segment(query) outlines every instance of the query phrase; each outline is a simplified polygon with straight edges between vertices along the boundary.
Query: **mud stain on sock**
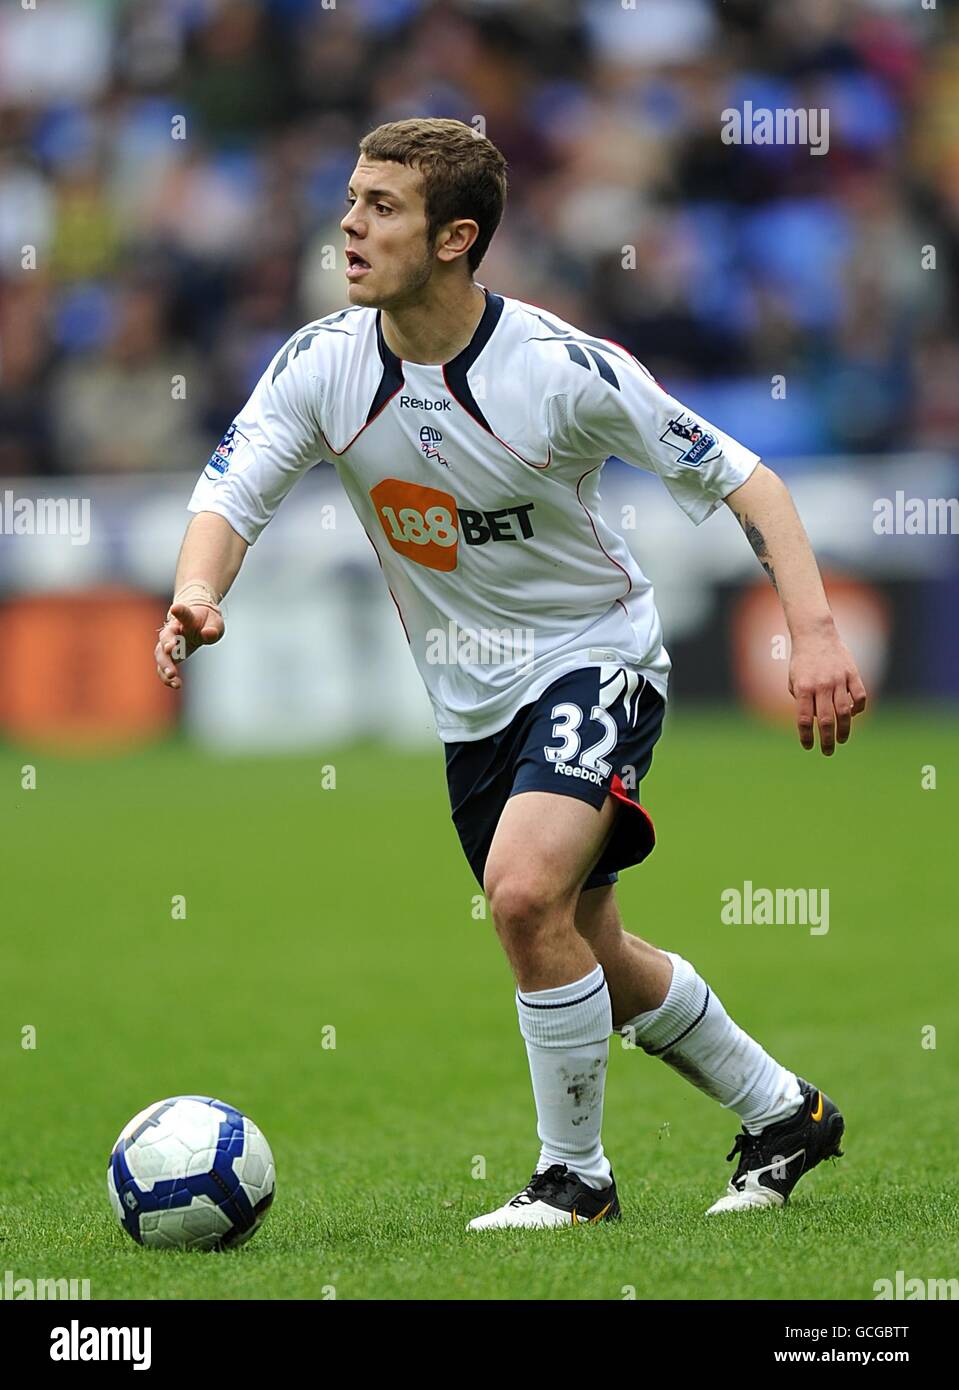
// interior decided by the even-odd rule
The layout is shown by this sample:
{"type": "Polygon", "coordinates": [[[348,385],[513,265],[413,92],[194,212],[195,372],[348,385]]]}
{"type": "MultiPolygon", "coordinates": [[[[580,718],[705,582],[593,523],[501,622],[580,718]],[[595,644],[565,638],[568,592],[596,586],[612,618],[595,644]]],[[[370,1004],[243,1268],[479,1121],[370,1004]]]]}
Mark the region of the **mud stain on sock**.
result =
{"type": "Polygon", "coordinates": [[[597,1060],[593,1067],[584,1072],[568,1073],[565,1068],[561,1069],[562,1080],[567,1081],[566,1094],[572,1097],[575,1110],[583,1110],[582,1114],[572,1116],[571,1123],[575,1126],[580,1125],[590,1118],[590,1114],[602,1099],[602,1084],[605,1070],[602,1058],[597,1060]]]}

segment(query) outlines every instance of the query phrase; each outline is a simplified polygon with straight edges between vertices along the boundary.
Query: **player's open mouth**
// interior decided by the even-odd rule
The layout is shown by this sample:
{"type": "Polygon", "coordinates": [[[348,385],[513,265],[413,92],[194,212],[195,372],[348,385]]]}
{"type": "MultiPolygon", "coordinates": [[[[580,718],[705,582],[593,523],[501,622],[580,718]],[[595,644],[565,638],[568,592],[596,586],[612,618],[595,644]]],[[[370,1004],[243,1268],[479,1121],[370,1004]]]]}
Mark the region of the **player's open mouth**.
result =
{"type": "Polygon", "coordinates": [[[368,272],[371,268],[368,262],[355,251],[351,250],[347,250],[346,255],[348,266],[346,274],[348,279],[358,279],[364,274],[368,272]]]}

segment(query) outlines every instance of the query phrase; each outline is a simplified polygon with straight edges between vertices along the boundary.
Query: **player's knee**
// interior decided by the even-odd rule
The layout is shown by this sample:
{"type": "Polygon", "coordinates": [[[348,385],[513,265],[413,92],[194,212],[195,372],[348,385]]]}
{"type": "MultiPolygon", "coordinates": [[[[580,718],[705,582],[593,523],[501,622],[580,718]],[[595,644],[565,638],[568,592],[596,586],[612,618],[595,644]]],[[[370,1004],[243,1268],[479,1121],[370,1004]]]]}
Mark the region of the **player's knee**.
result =
{"type": "Polygon", "coordinates": [[[548,921],[563,904],[562,894],[556,886],[526,867],[500,871],[487,874],[485,888],[494,922],[500,934],[529,934],[548,921]]]}

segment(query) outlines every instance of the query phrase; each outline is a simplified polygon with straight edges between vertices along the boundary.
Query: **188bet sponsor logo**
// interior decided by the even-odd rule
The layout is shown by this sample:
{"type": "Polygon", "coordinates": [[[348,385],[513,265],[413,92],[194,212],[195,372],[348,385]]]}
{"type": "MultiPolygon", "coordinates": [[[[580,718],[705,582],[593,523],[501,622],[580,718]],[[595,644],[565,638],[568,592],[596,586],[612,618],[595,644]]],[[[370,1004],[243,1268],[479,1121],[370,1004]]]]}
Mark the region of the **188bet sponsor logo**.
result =
{"type": "Polygon", "coordinates": [[[502,541],[527,540],[534,534],[531,515],[535,504],[527,502],[485,511],[458,507],[455,498],[445,491],[397,479],[386,479],[371,489],[370,495],[387,539],[394,550],[417,563],[436,570],[448,572],[456,568],[459,542],[473,546],[502,541]]]}

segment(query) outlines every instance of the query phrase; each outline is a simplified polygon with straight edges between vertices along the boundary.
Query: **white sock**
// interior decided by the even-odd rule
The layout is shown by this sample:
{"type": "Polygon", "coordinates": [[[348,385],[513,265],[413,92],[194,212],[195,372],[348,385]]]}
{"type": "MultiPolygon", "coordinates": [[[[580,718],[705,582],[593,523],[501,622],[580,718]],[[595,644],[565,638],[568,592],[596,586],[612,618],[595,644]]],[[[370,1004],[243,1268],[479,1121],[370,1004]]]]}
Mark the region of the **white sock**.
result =
{"type": "Polygon", "coordinates": [[[600,1139],[604,1093],[612,1019],[611,1001],[602,968],[598,965],[587,977],[562,986],[538,991],[516,991],[520,1030],[527,1046],[541,1145],[538,1173],[555,1163],[564,1163],[591,1187],[598,1189],[609,1186],[611,1170],[600,1139]]]}
{"type": "Polygon", "coordinates": [[[705,1093],[740,1115],[747,1132],[754,1133],[795,1113],[803,1099],[795,1074],[780,1065],[730,1018],[718,997],[711,991],[689,962],[673,952],[667,952],[673,964],[672,982],[661,1007],[638,1015],[619,1031],[631,1030],[636,1043],[649,1053],[660,1057],[705,1093]]]}

